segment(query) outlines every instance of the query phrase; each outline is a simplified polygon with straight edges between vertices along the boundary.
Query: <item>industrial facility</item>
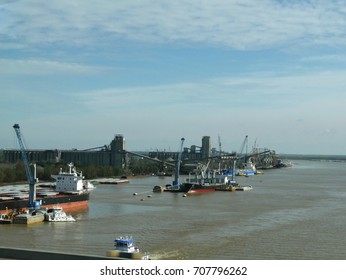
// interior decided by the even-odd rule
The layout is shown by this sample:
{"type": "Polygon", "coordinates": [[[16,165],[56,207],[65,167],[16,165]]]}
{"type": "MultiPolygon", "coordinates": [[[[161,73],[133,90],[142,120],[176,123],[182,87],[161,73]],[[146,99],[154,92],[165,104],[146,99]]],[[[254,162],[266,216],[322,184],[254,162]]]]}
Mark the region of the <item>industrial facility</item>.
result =
{"type": "MultiPolygon", "coordinates": [[[[72,162],[77,166],[89,165],[105,167],[109,166],[121,169],[126,169],[129,165],[131,158],[137,157],[141,157],[165,163],[170,162],[174,165],[178,158],[180,151],[161,151],[137,152],[127,151],[125,148],[125,138],[120,134],[116,134],[113,140],[107,145],[81,150],[76,149],[68,150],[51,149],[47,150],[27,150],[28,157],[30,162],[41,163],[68,163],[72,162]]],[[[189,147],[183,147],[181,153],[181,160],[185,162],[184,169],[189,168],[189,165],[195,166],[192,162],[201,161],[219,157],[222,155],[231,155],[221,151],[221,144],[219,138],[219,149],[211,148],[211,140],[210,136],[202,136],[201,145],[192,145],[189,147]]],[[[265,149],[257,149],[247,154],[245,159],[251,157],[257,168],[270,168],[279,164],[280,160],[273,150],[265,149]]],[[[19,149],[2,149],[0,152],[0,163],[10,163],[14,164],[21,160],[21,153],[19,149]]],[[[237,152],[237,156],[244,155],[243,149],[247,140],[246,135],[241,151],[237,152]]]]}
{"type": "MultiPolygon", "coordinates": [[[[71,150],[61,150],[57,149],[43,150],[27,150],[28,157],[30,162],[36,162],[67,163],[72,162],[77,165],[111,166],[120,168],[124,168],[126,164],[124,151],[125,145],[125,140],[123,136],[119,134],[117,134],[108,146],[106,145],[99,147],[82,150],[75,149],[71,150]]],[[[22,159],[20,150],[14,149],[4,149],[0,151],[0,162],[7,163],[16,163],[22,159]]]]}
{"type": "MultiPolygon", "coordinates": [[[[40,149],[32,150],[27,150],[28,157],[30,162],[35,162],[66,163],[72,162],[77,165],[110,166],[120,168],[124,168],[127,166],[129,158],[136,155],[133,153],[125,151],[125,138],[121,134],[116,134],[114,138],[109,145],[105,145],[93,148],[81,150],[76,149],[68,150],[51,149],[47,150],[40,149]]],[[[184,159],[199,159],[211,157],[211,147],[210,136],[204,136],[202,139],[202,145],[200,146],[192,145],[190,148],[184,147],[182,155],[184,159]]],[[[20,149],[2,149],[0,152],[0,162],[7,163],[16,163],[22,159],[20,149]]],[[[178,156],[178,151],[174,152],[161,151],[163,152],[154,151],[156,152],[142,153],[149,157],[164,161],[168,159],[175,161],[178,156]]]]}

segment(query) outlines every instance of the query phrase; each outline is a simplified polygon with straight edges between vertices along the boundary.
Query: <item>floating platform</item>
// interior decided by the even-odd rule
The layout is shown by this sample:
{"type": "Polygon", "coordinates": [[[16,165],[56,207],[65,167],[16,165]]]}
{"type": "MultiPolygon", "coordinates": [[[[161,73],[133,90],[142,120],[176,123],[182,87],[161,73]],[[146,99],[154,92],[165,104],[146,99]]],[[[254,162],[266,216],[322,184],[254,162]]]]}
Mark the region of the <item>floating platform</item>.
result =
{"type": "Polygon", "coordinates": [[[217,187],[216,186],[215,191],[236,191],[236,188],[238,187],[234,186],[219,186],[221,187],[217,187]]]}
{"type": "Polygon", "coordinates": [[[44,213],[40,212],[35,212],[33,213],[26,213],[20,214],[14,217],[13,220],[13,224],[30,224],[39,223],[44,221],[44,213]]]}
{"type": "Polygon", "coordinates": [[[120,184],[129,183],[129,180],[127,179],[115,179],[109,178],[111,179],[101,179],[96,181],[100,184],[120,184]]]}

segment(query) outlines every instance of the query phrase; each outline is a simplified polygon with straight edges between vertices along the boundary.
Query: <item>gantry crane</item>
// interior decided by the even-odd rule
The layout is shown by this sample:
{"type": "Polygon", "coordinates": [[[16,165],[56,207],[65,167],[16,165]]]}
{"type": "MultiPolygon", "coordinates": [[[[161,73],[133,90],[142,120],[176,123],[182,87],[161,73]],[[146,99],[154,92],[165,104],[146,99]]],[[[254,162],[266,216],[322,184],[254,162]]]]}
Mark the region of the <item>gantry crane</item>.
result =
{"type": "Polygon", "coordinates": [[[23,143],[19,124],[15,124],[13,127],[16,133],[18,140],[21,152],[22,158],[24,162],[25,169],[28,180],[29,186],[29,208],[31,208],[35,207],[36,193],[36,179],[35,179],[31,169],[29,161],[28,156],[23,143]]]}
{"type": "Polygon", "coordinates": [[[182,159],[183,145],[185,139],[183,138],[181,138],[181,144],[179,152],[178,157],[175,164],[160,160],[156,158],[152,158],[147,156],[132,152],[126,151],[122,151],[125,153],[126,153],[140,157],[150,160],[154,161],[159,162],[165,165],[169,165],[175,167],[175,177],[172,185],[177,188],[180,184],[179,179],[180,167],[182,159]]]}

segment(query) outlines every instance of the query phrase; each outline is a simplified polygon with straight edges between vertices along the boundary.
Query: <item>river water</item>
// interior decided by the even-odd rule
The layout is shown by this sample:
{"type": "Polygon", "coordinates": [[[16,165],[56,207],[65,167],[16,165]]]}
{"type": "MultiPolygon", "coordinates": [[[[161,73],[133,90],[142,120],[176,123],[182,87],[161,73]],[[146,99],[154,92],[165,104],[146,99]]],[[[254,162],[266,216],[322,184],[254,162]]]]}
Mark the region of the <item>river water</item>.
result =
{"type": "Polygon", "coordinates": [[[319,161],[295,160],[292,167],[273,170],[267,170],[261,175],[236,178],[240,184],[251,184],[254,190],[241,192],[215,192],[184,197],[179,193],[152,193],[154,185],[164,185],[172,181],[174,177],[163,177],[131,178],[129,184],[109,185],[99,185],[92,191],[88,209],[73,214],[78,221],[74,223],[43,223],[31,225],[0,225],[1,246],[104,256],[112,247],[114,238],[121,235],[132,235],[141,251],[149,251],[153,259],[175,260],[180,259],[198,260],[203,259],[218,260],[234,259],[245,260],[278,260],[294,259],[325,260],[346,259],[346,202],[346,161],[319,161]]]}

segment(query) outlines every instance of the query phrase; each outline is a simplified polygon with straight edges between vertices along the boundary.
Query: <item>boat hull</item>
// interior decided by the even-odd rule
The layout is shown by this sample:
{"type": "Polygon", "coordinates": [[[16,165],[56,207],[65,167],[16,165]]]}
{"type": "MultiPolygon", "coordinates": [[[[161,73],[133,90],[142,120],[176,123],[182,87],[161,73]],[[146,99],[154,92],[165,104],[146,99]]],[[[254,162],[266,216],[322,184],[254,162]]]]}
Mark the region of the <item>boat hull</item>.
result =
{"type": "Polygon", "coordinates": [[[215,191],[215,187],[203,187],[203,186],[199,188],[193,188],[188,191],[188,194],[191,194],[206,193],[215,191]]]}
{"type": "Polygon", "coordinates": [[[187,183],[183,183],[176,188],[172,187],[167,187],[163,190],[166,192],[181,193],[186,193],[191,189],[192,185],[193,184],[187,183]]]}
{"type": "Polygon", "coordinates": [[[215,191],[215,188],[220,185],[207,185],[195,183],[190,183],[191,186],[187,192],[189,194],[191,194],[206,193],[215,191]]]}
{"type": "MultiPolygon", "coordinates": [[[[37,196],[36,200],[40,201],[40,205],[46,207],[51,207],[58,204],[63,206],[65,210],[66,209],[79,208],[86,207],[88,204],[90,196],[90,192],[85,192],[77,194],[59,194],[52,196],[47,196],[43,197],[37,196]]],[[[8,200],[0,201],[0,213],[5,213],[12,210],[27,209],[29,203],[28,199],[12,199],[8,200]]]]}

